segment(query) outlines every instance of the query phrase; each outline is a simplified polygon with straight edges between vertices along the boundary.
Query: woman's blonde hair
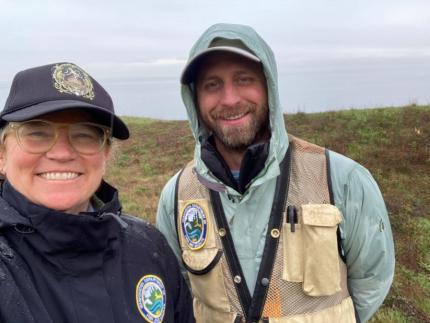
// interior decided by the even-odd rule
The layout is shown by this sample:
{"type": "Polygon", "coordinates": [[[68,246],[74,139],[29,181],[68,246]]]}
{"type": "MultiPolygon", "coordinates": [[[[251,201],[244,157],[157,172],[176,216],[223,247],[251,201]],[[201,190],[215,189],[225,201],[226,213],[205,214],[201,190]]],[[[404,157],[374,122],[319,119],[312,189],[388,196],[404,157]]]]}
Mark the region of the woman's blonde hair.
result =
{"type": "Polygon", "coordinates": [[[8,123],[7,123],[1,128],[0,129],[0,151],[2,151],[4,147],[5,140],[7,133],[9,130],[8,123]]]}

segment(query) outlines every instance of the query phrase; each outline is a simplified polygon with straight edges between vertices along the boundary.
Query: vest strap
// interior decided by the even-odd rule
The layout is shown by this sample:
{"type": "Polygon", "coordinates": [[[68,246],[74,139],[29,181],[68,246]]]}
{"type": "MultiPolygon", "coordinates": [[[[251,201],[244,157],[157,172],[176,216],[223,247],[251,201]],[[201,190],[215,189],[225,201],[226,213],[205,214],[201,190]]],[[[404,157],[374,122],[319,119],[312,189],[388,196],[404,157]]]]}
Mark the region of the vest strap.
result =
{"type": "MultiPolygon", "coordinates": [[[[327,179],[328,189],[330,200],[331,205],[335,205],[335,203],[333,191],[332,186],[331,171],[331,167],[329,155],[329,150],[325,148],[326,165],[327,179]]],[[[346,257],[341,244],[341,236],[340,227],[338,227],[336,232],[337,236],[338,251],[339,255],[344,263],[346,264],[346,257]]]]}
{"type": "Polygon", "coordinates": [[[288,195],[291,159],[290,147],[288,150],[283,160],[280,165],[280,169],[281,173],[277,180],[276,185],[274,198],[271,211],[261,263],[251,304],[248,320],[253,322],[258,321],[261,317],[269,288],[272,271],[275,260],[279,242],[279,234],[273,234],[273,232],[281,232],[283,215],[288,195]]]}
{"type": "Polygon", "coordinates": [[[246,317],[246,322],[255,321],[259,321],[263,310],[268,290],[270,278],[275,259],[279,238],[279,234],[274,236],[271,232],[275,229],[281,231],[283,212],[285,208],[289,183],[290,163],[290,149],[288,149],[285,158],[280,164],[281,174],[277,179],[274,199],[271,211],[263,254],[254,295],[251,297],[235,250],[233,241],[225,215],[219,193],[212,190],[209,190],[215,218],[218,228],[225,228],[226,234],[221,239],[232,277],[240,277],[240,283],[236,282],[235,287],[241,304],[246,317]],[[259,284],[263,280],[268,283],[259,284]]]}
{"type": "Polygon", "coordinates": [[[174,211],[175,223],[176,235],[178,242],[179,247],[181,245],[180,238],[177,225],[178,221],[178,203],[179,185],[180,179],[185,168],[185,167],[181,169],[178,175],[175,185],[175,192],[174,211]]]}

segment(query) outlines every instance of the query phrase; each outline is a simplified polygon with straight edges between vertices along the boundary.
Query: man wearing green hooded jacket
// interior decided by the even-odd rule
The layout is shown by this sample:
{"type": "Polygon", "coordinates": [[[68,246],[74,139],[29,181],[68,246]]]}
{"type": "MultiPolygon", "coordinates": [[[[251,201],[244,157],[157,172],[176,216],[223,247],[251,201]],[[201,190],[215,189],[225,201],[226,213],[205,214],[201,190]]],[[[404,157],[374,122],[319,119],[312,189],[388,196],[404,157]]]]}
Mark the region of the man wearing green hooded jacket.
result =
{"type": "Polygon", "coordinates": [[[171,178],[162,191],[157,216],[157,226],[166,237],[188,276],[194,297],[194,312],[197,322],[365,322],[374,314],[388,293],[394,275],[394,249],[389,220],[382,196],[373,178],[365,168],[346,157],[287,134],[278,95],[277,70],[274,55],[263,39],[249,26],[216,23],[203,33],[191,50],[189,59],[181,77],[182,95],[196,142],[194,158],[183,170],[171,178]]]}

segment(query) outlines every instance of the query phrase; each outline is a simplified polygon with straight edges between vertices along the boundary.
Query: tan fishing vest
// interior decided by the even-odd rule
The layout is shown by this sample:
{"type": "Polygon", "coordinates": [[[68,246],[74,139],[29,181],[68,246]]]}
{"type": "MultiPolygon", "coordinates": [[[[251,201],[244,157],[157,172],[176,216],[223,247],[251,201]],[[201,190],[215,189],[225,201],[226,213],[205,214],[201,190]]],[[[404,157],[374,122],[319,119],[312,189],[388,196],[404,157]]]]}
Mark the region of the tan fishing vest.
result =
{"type": "Polygon", "coordinates": [[[328,162],[324,149],[291,136],[289,150],[284,161],[281,165],[281,174],[275,191],[284,196],[275,197],[271,215],[266,236],[265,247],[254,293],[249,295],[237,257],[235,253],[232,240],[216,187],[207,188],[208,184],[203,185],[193,171],[193,162],[189,163],[184,169],[177,184],[177,227],[183,262],[188,271],[194,300],[194,313],[198,323],[280,322],[287,323],[355,322],[353,303],[347,289],[346,266],[339,255],[337,235],[337,229],[342,217],[339,210],[334,206],[333,199],[329,191],[328,162]],[[276,204],[277,198],[283,200],[276,204]]]}

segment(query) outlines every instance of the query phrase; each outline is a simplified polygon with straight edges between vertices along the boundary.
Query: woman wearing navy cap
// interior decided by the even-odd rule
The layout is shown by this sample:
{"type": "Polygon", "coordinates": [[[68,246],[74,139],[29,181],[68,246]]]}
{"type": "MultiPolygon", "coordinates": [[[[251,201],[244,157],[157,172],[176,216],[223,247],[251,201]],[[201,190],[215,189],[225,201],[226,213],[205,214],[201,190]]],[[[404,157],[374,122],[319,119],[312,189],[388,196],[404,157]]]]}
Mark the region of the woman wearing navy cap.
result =
{"type": "Polygon", "coordinates": [[[5,178],[0,191],[0,322],[80,323],[149,322],[193,322],[191,296],[178,268],[175,257],[162,236],[153,227],[141,220],[121,213],[121,207],[116,190],[102,180],[111,149],[112,137],[122,140],[129,137],[127,126],[115,115],[111,97],[100,85],[79,67],[70,63],[58,63],[25,70],[15,76],[4,110],[0,113],[0,169],[5,178]]]}

